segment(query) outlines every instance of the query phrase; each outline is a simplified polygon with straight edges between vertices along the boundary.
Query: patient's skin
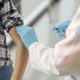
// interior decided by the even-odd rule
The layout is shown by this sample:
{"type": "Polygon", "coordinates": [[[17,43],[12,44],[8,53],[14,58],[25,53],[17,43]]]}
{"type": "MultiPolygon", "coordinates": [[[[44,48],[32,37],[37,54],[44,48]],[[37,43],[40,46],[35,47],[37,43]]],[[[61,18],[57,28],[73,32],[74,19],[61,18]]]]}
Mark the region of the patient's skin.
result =
{"type": "Polygon", "coordinates": [[[16,57],[15,64],[13,72],[11,79],[12,80],[22,80],[23,75],[27,65],[28,61],[29,55],[28,51],[22,42],[20,37],[16,32],[16,28],[17,26],[13,27],[9,30],[9,33],[12,39],[16,45],[17,47],[16,57]]]}

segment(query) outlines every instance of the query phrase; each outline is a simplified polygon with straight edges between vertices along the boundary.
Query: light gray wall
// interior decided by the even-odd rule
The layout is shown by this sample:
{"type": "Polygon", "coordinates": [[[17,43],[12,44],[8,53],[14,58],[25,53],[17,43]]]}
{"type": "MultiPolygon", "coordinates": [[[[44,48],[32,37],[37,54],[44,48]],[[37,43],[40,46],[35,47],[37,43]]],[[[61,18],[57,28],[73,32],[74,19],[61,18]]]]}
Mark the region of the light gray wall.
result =
{"type": "Polygon", "coordinates": [[[22,17],[24,20],[26,16],[28,16],[39,4],[44,0],[21,0],[21,11],[22,17]]]}

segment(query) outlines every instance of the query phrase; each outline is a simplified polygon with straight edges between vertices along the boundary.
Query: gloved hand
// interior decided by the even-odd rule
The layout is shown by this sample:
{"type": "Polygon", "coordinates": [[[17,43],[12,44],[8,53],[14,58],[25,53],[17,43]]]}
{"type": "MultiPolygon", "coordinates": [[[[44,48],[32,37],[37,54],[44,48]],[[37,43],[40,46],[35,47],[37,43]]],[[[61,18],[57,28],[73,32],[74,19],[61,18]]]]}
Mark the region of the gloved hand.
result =
{"type": "Polygon", "coordinates": [[[70,25],[70,24],[72,20],[73,19],[69,19],[67,20],[66,20],[56,25],[52,28],[52,31],[56,31],[54,32],[57,33],[60,39],[61,38],[65,38],[67,37],[55,29],[57,28],[64,32],[65,34],[66,32],[67,27],[70,25]]]}
{"type": "Polygon", "coordinates": [[[38,42],[38,41],[34,28],[23,25],[18,27],[17,26],[16,30],[18,34],[19,34],[23,43],[26,47],[29,51],[29,47],[32,43],[37,42],[38,42]]]}

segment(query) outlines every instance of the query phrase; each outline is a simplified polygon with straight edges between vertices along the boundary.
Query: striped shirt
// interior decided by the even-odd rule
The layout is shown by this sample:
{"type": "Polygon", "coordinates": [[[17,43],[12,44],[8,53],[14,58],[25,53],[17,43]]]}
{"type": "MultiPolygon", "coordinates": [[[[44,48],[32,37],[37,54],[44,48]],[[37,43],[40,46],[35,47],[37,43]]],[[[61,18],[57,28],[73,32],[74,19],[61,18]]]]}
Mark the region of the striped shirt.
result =
{"type": "Polygon", "coordinates": [[[23,22],[17,10],[14,6],[12,2],[12,0],[0,0],[0,68],[6,67],[10,65],[11,63],[12,65],[11,60],[11,58],[9,53],[8,48],[6,45],[6,38],[4,30],[6,30],[8,33],[9,31],[12,27],[22,25],[23,23],[23,22]]]}

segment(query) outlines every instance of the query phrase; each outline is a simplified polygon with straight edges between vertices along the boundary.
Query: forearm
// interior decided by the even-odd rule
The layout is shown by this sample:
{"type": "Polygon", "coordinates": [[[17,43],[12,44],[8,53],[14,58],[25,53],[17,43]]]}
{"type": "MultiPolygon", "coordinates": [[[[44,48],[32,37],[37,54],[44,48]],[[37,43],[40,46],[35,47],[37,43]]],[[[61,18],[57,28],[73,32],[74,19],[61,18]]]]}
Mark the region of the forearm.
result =
{"type": "Polygon", "coordinates": [[[17,49],[16,57],[14,69],[11,80],[22,80],[23,75],[26,68],[28,62],[28,58],[29,56],[28,51],[25,47],[24,44],[23,46],[21,45],[22,46],[18,46],[17,49]]]}

